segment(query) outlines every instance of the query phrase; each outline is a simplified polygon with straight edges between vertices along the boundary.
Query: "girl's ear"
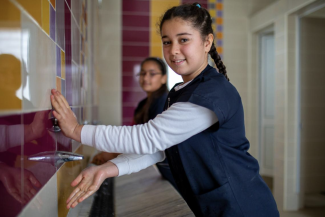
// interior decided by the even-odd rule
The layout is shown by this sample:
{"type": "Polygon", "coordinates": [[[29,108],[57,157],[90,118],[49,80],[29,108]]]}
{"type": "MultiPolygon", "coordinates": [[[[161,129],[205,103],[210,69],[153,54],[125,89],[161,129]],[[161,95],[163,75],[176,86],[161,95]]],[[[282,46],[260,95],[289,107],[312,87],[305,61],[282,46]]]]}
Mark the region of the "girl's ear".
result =
{"type": "Polygon", "coordinates": [[[166,84],[167,82],[167,75],[166,74],[162,76],[161,81],[162,84],[166,84]]]}
{"type": "Polygon", "coordinates": [[[208,52],[210,51],[213,41],[214,37],[213,34],[210,33],[206,38],[205,45],[204,49],[205,47],[205,52],[209,53],[208,52]]]}

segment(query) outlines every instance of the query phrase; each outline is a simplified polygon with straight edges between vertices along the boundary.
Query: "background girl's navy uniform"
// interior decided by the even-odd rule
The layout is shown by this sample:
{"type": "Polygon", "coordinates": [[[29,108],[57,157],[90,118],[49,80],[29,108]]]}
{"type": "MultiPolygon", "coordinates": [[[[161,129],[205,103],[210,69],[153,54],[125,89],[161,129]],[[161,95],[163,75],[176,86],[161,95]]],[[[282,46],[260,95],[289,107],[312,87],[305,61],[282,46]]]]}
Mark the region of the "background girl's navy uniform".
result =
{"type": "MultiPolygon", "coordinates": [[[[259,174],[259,167],[257,162],[247,151],[249,147],[249,143],[245,136],[244,117],[243,108],[240,96],[235,88],[231,83],[227,81],[224,75],[220,74],[212,67],[208,65],[202,73],[193,80],[190,84],[178,91],[172,89],[168,95],[169,106],[177,102],[190,102],[207,108],[215,112],[219,121],[213,126],[181,143],[166,150],[167,157],[178,188],[180,192],[196,216],[247,216],[251,217],[256,216],[267,216],[274,217],[279,215],[277,209],[274,199],[269,189],[259,174]]],[[[168,106],[166,102],[165,107],[168,106]]]]}

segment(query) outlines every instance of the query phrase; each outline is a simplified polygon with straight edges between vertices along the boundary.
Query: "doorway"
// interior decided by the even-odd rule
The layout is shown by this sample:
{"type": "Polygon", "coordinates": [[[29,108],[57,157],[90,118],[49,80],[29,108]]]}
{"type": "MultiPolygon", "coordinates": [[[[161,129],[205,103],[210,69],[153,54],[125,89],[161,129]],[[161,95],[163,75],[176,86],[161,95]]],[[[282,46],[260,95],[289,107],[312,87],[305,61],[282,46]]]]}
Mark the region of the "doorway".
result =
{"type": "Polygon", "coordinates": [[[325,89],[325,4],[323,4],[299,17],[299,70],[300,68],[299,87],[300,113],[298,118],[300,126],[299,130],[300,152],[300,186],[303,193],[303,207],[325,207],[325,171],[324,173],[325,164],[325,89]]]}
{"type": "Polygon", "coordinates": [[[261,32],[259,36],[260,44],[259,49],[260,55],[259,65],[260,70],[259,105],[259,132],[259,152],[260,174],[269,177],[273,177],[273,169],[274,147],[274,120],[275,108],[274,104],[275,90],[275,60],[274,55],[275,57],[274,49],[275,51],[274,40],[274,32],[273,27],[265,30],[261,32]]]}

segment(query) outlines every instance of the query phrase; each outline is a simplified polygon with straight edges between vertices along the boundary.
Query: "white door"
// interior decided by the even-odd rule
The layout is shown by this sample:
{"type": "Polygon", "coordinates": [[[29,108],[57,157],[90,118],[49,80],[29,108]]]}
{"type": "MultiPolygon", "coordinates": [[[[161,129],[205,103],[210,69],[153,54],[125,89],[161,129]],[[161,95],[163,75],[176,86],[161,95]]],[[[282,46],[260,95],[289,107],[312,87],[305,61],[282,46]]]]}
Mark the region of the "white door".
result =
{"type": "Polygon", "coordinates": [[[274,153],[273,149],[274,145],[274,114],[275,110],[274,103],[275,88],[274,87],[275,83],[274,62],[274,35],[272,31],[263,32],[260,36],[260,94],[259,98],[260,106],[260,126],[259,151],[260,171],[261,175],[273,176],[273,157],[274,153]]]}

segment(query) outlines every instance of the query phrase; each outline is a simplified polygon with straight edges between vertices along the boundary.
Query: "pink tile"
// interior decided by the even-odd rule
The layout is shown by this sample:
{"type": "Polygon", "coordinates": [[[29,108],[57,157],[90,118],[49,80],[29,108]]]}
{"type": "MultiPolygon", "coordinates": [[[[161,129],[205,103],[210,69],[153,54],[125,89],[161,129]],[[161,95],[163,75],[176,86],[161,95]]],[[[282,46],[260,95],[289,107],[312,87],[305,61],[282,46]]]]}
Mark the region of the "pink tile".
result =
{"type": "Polygon", "coordinates": [[[150,1],[122,1],[123,3],[122,8],[123,12],[138,12],[149,13],[150,9],[150,1]]]}
{"type": "Polygon", "coordinates": [[[149,56],[149,46],[137,46],[123,45],[122,51],[123,55],[123,56],[130,57],[134,57],[144,59],[149,56]]]}
{"type": "Polygon", "coordinates": [[[144,92],[137,92],[127,91],[123,91],[122,95],[122,99],[123,103],[127,103],[134,102],[138,103],[138,102],[146,97],[146,93],[144,92]]]}
{"type": "Polygon", "coordinates": [[[122,65],[123,69],[122,71],[123,75],[128,75],[130,76],[135,74],[139,71],[141,62],[141,59],[140,61],[136,60],[132,61],[128,60],[122,60],[122,65]]]}
{"type": "Polygon", "coordinates": [[[138,90],[141,90],[141,88],[139,84],[138,79],[134,76],[123,76],[122,79],[122,87],[124,88],[128,87],[126,88],[134,88],[138,90]]]}
{"type": "Polygon", "coordinates": [[[137,27],[141,27],[146,29],[149,30],[150,20],[149,14],[147,15],[135,15],[123,14],[122,18],[123,28],[126,27],[130,27],[134,28],[137,27]]]}
{"type": "Polygon", "coordinates": [[[123,43],[128,42],[132,42],[132,43],[136,42],[141,43],[150,43],[150,31],[148,30],[140,30],[136,31],[132,30],[123,30],[122,33],[122,37],[123,43]]]}
{"type": "Polygon", "coordinates": [[[0,135],[1,133],[0,142],[0,172],[0,208],[2,216],[17,216],[22,209],[26,202],[22,204],[21,202],[23,199],[21,195],[23,188],[19,183],[21,183],[20,175],[22,172],[20,161],[20,156],[22,155],[21,142],[24,136],[23,133],[23,127],[21,123],[21,114],[16,115],[0,116],[0,135]],[[1,182],[6,178],[10,178],[7,180],[11,180],[8,184],[13,185],[18,193],[19,194],[15,195],[9,192],[9,186],[1,182]]]}
{"type": "MultiPolygon", "coordinates": [[[[57,169],[55,165],[51,162],[27,160],[34,155],[45,155],[45,152],[52,151],[52,152],[56,151],[56,135],[53,131],[53,123],[51,119],[51,115],[50,110],[36,112],[23,114],[23,123],[25,127],[24,137],[24,141],[23,158],[24,159],[23,166],[25,172],[31,174],[39,181],[42,186],[54,175],[57,169]]],[[[30,191],[27,182],[24,186],[24,191],[30,191]]],[[[40,188],[34,187],[35,191],[41,190],[40,188]]]]}

